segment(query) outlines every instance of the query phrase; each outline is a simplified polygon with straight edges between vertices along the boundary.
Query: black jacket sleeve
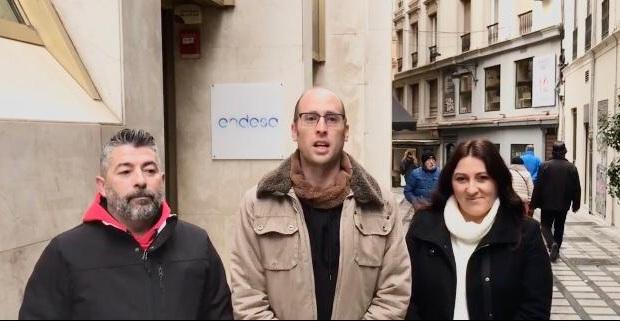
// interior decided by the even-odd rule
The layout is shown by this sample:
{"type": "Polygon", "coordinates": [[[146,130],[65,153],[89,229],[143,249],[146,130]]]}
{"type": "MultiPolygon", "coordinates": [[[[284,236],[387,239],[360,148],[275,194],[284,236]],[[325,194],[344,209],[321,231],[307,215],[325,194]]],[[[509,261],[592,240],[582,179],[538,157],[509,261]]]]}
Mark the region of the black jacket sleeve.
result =
{"type": "Polygon", "coordinates": [[[70,286],[69,269],[62,257],[57,240],[54,238],[46,248],[35,266],[34,270],[28,282],[25,290],[23,302],[19,312],[19,319],[66,319],[72,319],[71,314],[71,303],[70,286]]]}
{"type": "Polygon", "coordinates": [[[531,223],[532,225],[523,236],[526,257],[525,268],[522,277],[522,283],[524,289],[520,304],[515,315],[512,319],[517,320],[549,320],[552,300],[553,280],[551,265],[541,234],[538,223],[531,223]]]}
{"type": "Polygon", "coordinates": [[[207,278],[203,294],[203,304],[199,318],[205,320],[233,320],[233,312],[231,298],[231,294],[222,262],[216,250],[209,239],[208,241],[208,255],[209,261],[207,274],[207,278]]]}
{"type": "Polygon", "coordinates": [[[580,181],[577,169],[573,166],[572,165],[572,169],[571,174],[573,178],[573,185],[575,189],[573,194],[572,203],[572,208],[573,212],[577,212],[579,210],[581,203],[581,188],[580,181]]]}
{"type": "Polygon", "coordinates": [[[546,172],[546,167],[544,163],[539,166],[537,180],[535,181],[533,193],[531,201],[530,208],[534,209],[537,208],[541,208],[542,196],[541,197],[542,190],[542,186],[546,172]]]}

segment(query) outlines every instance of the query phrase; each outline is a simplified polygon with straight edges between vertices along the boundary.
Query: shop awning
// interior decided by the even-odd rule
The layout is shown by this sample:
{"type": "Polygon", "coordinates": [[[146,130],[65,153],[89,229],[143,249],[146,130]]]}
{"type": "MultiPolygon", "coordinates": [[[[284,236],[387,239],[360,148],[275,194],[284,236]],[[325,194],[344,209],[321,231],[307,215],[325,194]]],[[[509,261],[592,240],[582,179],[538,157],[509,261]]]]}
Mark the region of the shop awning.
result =
{"type": "Polygon", "coordinates": [[[405,110],[400,102],[393,96],[392,103],[392,130],[397,131],[405,130],[416,131],[416,122],[409,113],[405,110]]]}

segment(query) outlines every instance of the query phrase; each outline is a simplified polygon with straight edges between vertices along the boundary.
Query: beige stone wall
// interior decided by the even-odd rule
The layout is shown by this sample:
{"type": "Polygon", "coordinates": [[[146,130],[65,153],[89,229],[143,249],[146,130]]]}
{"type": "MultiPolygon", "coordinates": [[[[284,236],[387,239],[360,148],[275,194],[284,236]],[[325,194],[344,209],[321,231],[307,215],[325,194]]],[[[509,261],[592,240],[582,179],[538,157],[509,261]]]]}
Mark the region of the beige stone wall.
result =
{"type": "Polygon", "coordinates": [[[580,176],[584,204],[586,208],[590,207],[589,200],[592,199],[591,209],[593,214],[604,219],[607,224],[617,226],[620,222],[620,203],[608,195],[604,197],[596,197],[602,193],[597,192],[598,187],[597,169],[598,165],[608,165],[618,154],[610,148],[605,148],[600,146],[597,139],[599,110],[599,102],[607,100],[607,112],[609,116],[619,112],[617,95],[619,91],[618,78],[620,71],[620,50],[614,40],[608,38],[606,42],[594,45],[592,50],[587,55],[579,57],[567,67],[564,90],[565,98],[562,123],[560,130],[568,148],[567,159],[573,161],[573,150],[576,150],[576,157],[574,161],[580,176]],[[589,125],[592,132],[592,166],[587,166],[589,161],[587,150],[587,135],[583,121],[588,118],[590,119],[589,125]],[[600,213],[597,204],[600,200],[605,202],[605,213],[600,213]],[[577,127],[573,125],[572,108],[576,109],[577,127]],[[589,74],[589,81],[585,82],[584,78],[587,70],[589,74]],[[577,137],[576,141],[572,138],[575,129],[577,137]],[[591,107],[588,111],[583,106],[587,104],[591,107]]]}
{"type": "Polygon", "coordinates": [[[345,149],[361,162],[382,185],[390,187],[391,137],[391,73],[390,64],[392,28],[391,19],[392,6],[388,1],[358,0],[342,0],[340,1],[326,1],[326,61],[316,69],[315,84],[333,89],[341,96],[346,107],[351,131],[345,149]]]}
{"type": "MultiPolygon", "coordinates": [[[[79,224],[84,211],[92,200],[95,190],[95,178],[99,170],[99,155],[102,142],[107,139],[122,126],[89,124],[33,122],[4,120],[0,124],[0,207],[0,221],[3,231],[0,235],[0,278],[0,319],[16,319],[25,285],[39,256],[51,238],[79,224]]],[[[122,83],[125,126],[145,128],[153,133],[163,149],[163,122],[160,5],[159,1],[122,1],[122,14],[122,34],[123,78],[109,83],[118,85],[122,83]]],[[[71,27],[79,28],[81,22],[73,19],[71,27]]]]}
{"type": "MultiPolygon", "coordinates": [[[[273,82],[285,84],[286,122],[293,117],[293,107],[301,92],[314,84],[331,88],[343,98],[351,124],[350,141],[345,148],[357,158],[386,186],[389,182],[391,102],[390,93],[391,3],[366,0],[326,1],[326,62],[315,66],[313,79],[311,19],[311,1],[276,0],[259,3],[247,0],[235,1],[235,7],[225,10],[212,7],[203,8],[203,24],[201,28],[202,58],[195,60],[175,59],[176,67],[178,182],[179,213],[181,218],[207,229],[226,265],[229,259],[234,219],[244,192],[258,182],[262,176],[277,166],[280,161],[222,160],[211,160],[210,89],[211,84],[273,82]]],[[[289,138],[288,153],[296,147],[289,138]]]]}
{"type": "MultiPolygon", "coordinates": [[[[244,192],[257,183],[262,176],[278,165],[280,161],[259,161],[211,160],[210,85],[224,83],[251,83],[268,82],[283,83],[285,87],[285,106],[291,106],[284,119],[292,119],[294,105],[300,93],[311,84],[304,82],[304,74],[311,64],[304,64],[303,45],[302,1],[270,1],[260,4],[248,0],[235,2],[235,7],[227,10],[211,7],[203,8],[203,24],[201,28],[201,59],[182,60],[176,51],[175,67],[177,123],[178,201],[178,210],[181,218],[207,229],[224,262],[228,262],[233,220],[244,192]]],[[[293,146],[290,142],[289,152],[293,152],[293,146]]]]}

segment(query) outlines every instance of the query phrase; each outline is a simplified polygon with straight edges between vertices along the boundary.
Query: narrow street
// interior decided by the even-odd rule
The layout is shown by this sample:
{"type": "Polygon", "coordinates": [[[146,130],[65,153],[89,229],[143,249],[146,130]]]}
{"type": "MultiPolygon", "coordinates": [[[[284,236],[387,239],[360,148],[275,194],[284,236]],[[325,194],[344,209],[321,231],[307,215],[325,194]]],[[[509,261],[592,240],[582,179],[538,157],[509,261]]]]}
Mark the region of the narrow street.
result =
{"type": "Polygon", "coordinates": [[[564,243],[562,247],[560,259],[553,265],[554,277],[554,288],[552,312],[552,320],[590,320],[611,319],[620,320],[620,230],[616,227],[603,227],[597,219],[582,213],[568,215],[564,243]]]}
{"type": "MultiPolygon", "coordinates": [[[[603,226],[599,219],[580,211],[576,214],[569,214],[566,225],[564,242],[560,254],[560,259],[552,265],[554,276],[554,288],[551,320],[620,320],[620,228],[603,226]]],[[[405,214],[408,210],[408,204],[404,199],[401,188],[392,189],[400,206],[401,213],[405,214]]],[[[539,220],[541,214],[537,211],[534,217],[539,220]]]]}

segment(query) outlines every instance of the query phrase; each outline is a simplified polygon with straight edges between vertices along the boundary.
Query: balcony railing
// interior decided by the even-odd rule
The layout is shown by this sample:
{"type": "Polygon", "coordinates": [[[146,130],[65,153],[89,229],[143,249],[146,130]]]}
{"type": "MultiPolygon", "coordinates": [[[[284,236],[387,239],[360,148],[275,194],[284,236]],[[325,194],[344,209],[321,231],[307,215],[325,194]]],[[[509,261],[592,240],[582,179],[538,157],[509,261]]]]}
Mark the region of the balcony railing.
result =
{"type": "Polygon", "coordinates": [[[523,35],[531,32],[532,24],[532,11],[528,11],[528,12],[518,15],[519,19],[519,26],[520,34],[523,35]]]}
{"type": "Polygon", "coordinates": [[[401,58],[397,58],[397,70],[398,72],[402,71],[403,64],[402,60],[403,62],[402,56],[401,58]]]}
{"type": "Polygon", "coordinates": [[[469,33],[467,33],[461,36],[462,49],[462,52],[466,52],[470,50],[470,38],[471,34],[469,33]]]}
{"type": "Polygon", "coordinates": [[[413,52],[412,54],[411,52],[411,56],[412,68],[413,68],[417,67],[418,63],[418,52],[413,52]]]}
{"type": "Polygon", "coordinates": [[[429,48],[429,55],[430,61],[431,63],[436,61],[436,57],[440,55],[437,51],[437,46],[435,45],[430,47],[429,48]]]}
{"type": "Polygon", "coordinates": [[[488,34],[488,44],[490,45],[496,43],[498,40],[498,23],[497,23],[487,26],[488,34]]]}
{"type": "Polygon", "coordinates": [[[590,15],[588,15],[586,19],[585,34],[585,51],[589,50],[591,47],[591,37],[592,31],[591,33],[592,25],[592,16],[590,15]]]}

